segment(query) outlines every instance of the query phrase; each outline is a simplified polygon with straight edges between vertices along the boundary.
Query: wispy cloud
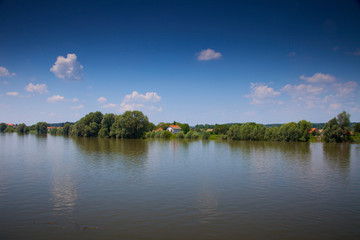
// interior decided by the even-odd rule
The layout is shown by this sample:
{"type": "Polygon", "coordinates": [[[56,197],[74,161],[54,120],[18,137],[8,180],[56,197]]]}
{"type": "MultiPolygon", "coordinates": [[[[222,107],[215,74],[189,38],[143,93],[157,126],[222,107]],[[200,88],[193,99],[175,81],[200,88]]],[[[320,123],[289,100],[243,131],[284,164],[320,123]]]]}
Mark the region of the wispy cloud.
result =
{"type": "Polygon", "coordinates": [[[7,92],[6,95],[11,96],[19,96],[19,93],[17,92],[7,92]]]}
{"type": "Polygon", "coordinates": [[[197,54],[198,56],[197,60],[198,59],[200,61],[205,61],[217,59],[223,56],[222,55],[220,52],[216,52],[212,49],[208,48],[209,49],[203,50],[199,53],[197,54]]]}
{"type": "Polygon", "coordinates": [[[272,88],[267,86],[267,85],[260,83],[251,83],[251,93],[248,95],[246,95],[247,98],[251,98],[253,100],[249,103],[254,104],[262,104],[270,101],[268,100],[276,97],[280,95],[280,92],[276,91],[272,88]]]}
{"type": "Polygon", "coordinates": [[[78,105],[77,106],[73,106],[70,108],[76,110],[84,108],[84,105],[78,105]]]}
{"type": "Polygon", "coordinates": [[[29,92],[33,92],[32,93],[36,92],[40,94],[44,93],[48,93],[47,87],[46,84],[35,84],[35,85],[31,83],[29,83],[26,87],[25,85],[25,90],[29,92]]]}
{"type": "Polygon", "coordinates": [[[335,81],[335,77],[331,75],[327,74],[319,73],[315,73],[313,76],[309,77],[305,77],[305,75],[300,76],[300,79],[304,80],[310,83],[330,83],[335,81]]]}
{"type": "Polygon", "coordinates": [[[114,108],[118,105],[111,103],[103,105],[100,107],[105,108],[114,108]]]}
{"type": "Polygon", "coordinates": [[[77,61],[77,57],[76,54],[67,54],[66,58],[62,56],[58,56],[56,61],[50,70],[52,72],[59,78],[69,80],[81,80],[83,75],[83,66],[77,61]]]}
{"type": "Polygon", "coordinates": [[[9,77],[17,75],[15,73],[11,73],[4,67],[0,66],[0,77],[9,77]]]}
{"type": "Polygon", "coordinates": [[[60,101],[64,101],[64,96],[57,95],[53,95],[52,97],[47,98],[47,102],[52,103],[58,102],[60,101]]]}
{"type": "Polygon", "coordinates": [[[360,56],[360,49],[356,50],[358,51],[350,52],[346,52],[346,54],[356,56],[360,56]]]}

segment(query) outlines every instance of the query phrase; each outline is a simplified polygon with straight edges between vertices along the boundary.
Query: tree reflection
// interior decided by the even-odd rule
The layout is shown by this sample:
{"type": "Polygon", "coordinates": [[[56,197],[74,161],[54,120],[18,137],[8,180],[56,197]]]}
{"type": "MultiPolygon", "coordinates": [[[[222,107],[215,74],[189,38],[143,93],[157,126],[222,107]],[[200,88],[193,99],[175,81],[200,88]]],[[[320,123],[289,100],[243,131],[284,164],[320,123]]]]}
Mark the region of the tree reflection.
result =
{"type": "Polygon", "coordinates": [[[148,142],[144,140],[128,139],[119,139],[97,138],[87,138],[77,137],[72,139],[76,142],[76,146],[85,154],[92,157],[86,159],[87,161],[91,161],[95,164],[102,162],[107,162],[110,160],[125,160],[121,162],[130,167],[135,166],[139,167],[144,165],[146,161],[148,152],[148,142]]]}
{"type": "Polygon", "coordinates": [[[338,169],[342,171],[349,171],[350,166],[351,150],[350,152],[351,146],[351,144],[347,143],[326,143],[328,144],[323,144],[323,146],[324,160],[332,167],[338,169]]]}

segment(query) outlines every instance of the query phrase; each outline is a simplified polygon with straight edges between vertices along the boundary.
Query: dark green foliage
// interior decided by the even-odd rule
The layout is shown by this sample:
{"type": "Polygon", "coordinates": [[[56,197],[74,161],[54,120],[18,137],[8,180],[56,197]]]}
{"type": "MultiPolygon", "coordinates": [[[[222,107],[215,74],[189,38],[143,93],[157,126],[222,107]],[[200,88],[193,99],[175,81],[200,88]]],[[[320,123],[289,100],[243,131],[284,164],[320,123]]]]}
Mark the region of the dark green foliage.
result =
{"type": "Polygon", "coordinates": [[[101,112],[97,111],[98,112],[92,112],[88,114],[84,117],[79,120],[73,127],[69,135],[76,136],[93,137],[97,137],[100,129],[101,127],[101,123],[103,119],[103,115],[101,112]]]}
{"type": "Polygon", "coordinates": [[[164,130],[166,130],[170,124],[170,123],[159,122],[161,123],[157,124],[155,129],[162,128],[164,130]]]}
{"type": "Polygon", "coordinates": [[[214,134],[226,134],[228,131],[230,127],[228,124],[216,124],[214,127],[214,134]]]}
{"type": "Polygon", "coordinates": [[[29,128],[23,123],[21,125],[20,123],[18,127],[17,128],[17,132],[20,133],[28,133],[29,132],[29,128]]]}
{"type": "Polygon", "coordinates": [[[117,116],[114,123],[111,128],[110,135],[119,138],[134,138],[134,139],[142,137],[148,128],[149,123],[148,119],[142,112],[138,111],[126,111],[124,114],[117,116]]]}
{"type": "Polygon", "coordinates": [[[0,123],[0,132],[4,132],[7,127],[6,123],[0,123]]]}
{"type": "Polygon", "coordinates": [[[353,127],[354,131],[354,132],[359,133],[360,133],[360,123],[356,123],[356,125],[355,123],[353,127]]]}
{"type": "Polygon", "coordinates": [[[156,127],[154,123],[150,122],[149,122],[147,131],[152,131],[156,129],[156,127]]]}
{"type": "Polygon", "coordinates": [[[181,124],[183,123],[179,123],[177,124],[181,127],[181,131],[185,134],[189,132],[190,131],[190,127],[189,124],[185,123],[181,124]]]}
{"type": "Polygon", "coordinates": [[[66,136],[68,136],[70,132],[70,127],[71,127],[70,123],[65,123],[63,127],[64,128],[59,128],[63,130],[59,133],[66,136]]]}
{"type": "Polygon", "coordinates": [[[36,133],[39,134],[46,134],[47,132],[47,128],[48,126],[46,122],[38,122],[35,127],[36,133]]]}
{"type": "Polygon", "coordinates": [[[247,122],[249,123],[233,125],[229,128],[228,135],[229,139],[236,140],[252,140],[256,141],[260,140],[264,140],[264,137],[266,129],[265,126],[251,122],[247,122]]]}
{"type": "Polygon", "coordinates": [[[340,142],[349,141],[350,139],[350,115],[348,114],[344,111],[337,116],[337,118],[334,118],[327,122],[325,125],[323,133],[325,142],[340,142]]]}
{"type": "Polygon", "coordinates": [[[291,122],[285,124],[280,127],[280,135],[279,139],[282,141],[293,142],[298,141],[302,135],[302,133],[295,122],[291,122]]]}
{"type": "Polygon", "coordinates": [[[102,137],[111,137],[110,132],[111,130],[111,126],[114,124],[116,115],[111,113],[109,114],[105,114],[101,123],[101,128],[99,132],[99,136],[102,137]]]}
{"type": "Polygon", "coordinates": [[[64,132],[64,127],[59,127],[56,132],[56,135],[65,135],[64,132]]]}
{"type": "Polygon", "coordinates": [[[7,126],[4,132],[7,133],[11,133],[16,131],[14,127],[10,126],[7,126]]]}
{"type": "Polygon", "coordinates": [[[50,134],[55,135],[57,134],[57,130],[59,130],[55,127],[53,127],[52,129],[51,127],[50,134]]]}

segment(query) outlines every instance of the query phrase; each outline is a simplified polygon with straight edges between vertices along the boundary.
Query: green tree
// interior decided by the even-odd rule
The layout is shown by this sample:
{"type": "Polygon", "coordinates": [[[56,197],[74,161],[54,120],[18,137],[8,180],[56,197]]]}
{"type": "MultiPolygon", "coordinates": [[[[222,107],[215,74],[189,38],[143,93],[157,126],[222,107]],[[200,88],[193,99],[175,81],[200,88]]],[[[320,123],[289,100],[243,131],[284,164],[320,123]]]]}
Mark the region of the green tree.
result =
{"type": "Polygon", "coordinates": [[[354,131],[354,132],[359,133],[360,133],[360,123],[356,123],[356,125],[355,123],[353,127],[354,131]]]}
{"type": "Polygon", "coordinates": [[[209,139],[211,134],[210,132],[206,131],[202,134],[202,139],[209,139]]]}
{"type": "Polygon", "coordinates": [[[29,132],[29,128],[23,123],[21,125],[20,123],[18,127],[17,128],[17,132],[20,133],[28,133],[29,132]]]}
{"type": "Polygon", "coordinates": [[[325,142],[340,142],[349,141],[350,139],[350,115],[344,111],[344,112],[340,113],[337,117],[330,120],[325,124],[323,133],[325,142]]]}
{"type": "Polygon", "coordinates": [[[114,123],[111,128],[111,135],[116,137],[119,138],[130,138],[137,139],[142,137],[148,128],[149,122],[147,116],[145,116],[142,112],[138,111],[127,111],[121,115],[117,116],[114,123]]]}
{"type": "Polygon", "coordinates": [[[79,120],[72,128],[69,135],[76,136],[93,137],[97,137],[100,129],[101,127],[101,123],[103,118],[103,114],[101,112],[97,111],[98,112],[92,112],[88,114],[84,117],[79,120]]]}
{"type": "Polygon", "coordinates": [[[102,137],[111,137],[110,133],[111,129],[111,126],[114,124],[115,120],[115,114],[109,113],[110,114],[105,114],[102,120],[101,124],[101,128],[99,132],[99,136],[102,137]]]}
{"type": "Polygon", "coordinates": [[[5,123],[0,123],[0,132],[4,132],[7,127],[7,124],[5,123]]]}
{"type": "Polygon", "coordinates": [[[309,130],[310,131],[312,127],[312,123],[305,120],[302,120],[297,123],[298,127],[301,137],[300,135],[299,141],[303,142],[307,142],[310,138],[309,130]]]}
{"type": "Polygon", "coordinates": [[[35,127],[36,133],[39,134],[45,134],[47,133],[47,129],[48,125],[46,122],[38,122],[35,127]]]}
{"type": "Polygon", "coordinates": [[[59,130],[55,127],[53,127],[52,129],[51,127],[50,134],[55,135],[57,134],[57,130],[59,130]]]}
{"type": "Polygon", "coordinates": [[[11,133],[16,131],[14,127],[10,126],[7,126],[4,132],[7,133],[11,133]]]}
{"type": "Polygon", "coordinates": [[[62,134],[66,136],[68,136],[70,132],[70,125],[71,127],[70,123],[66,122],[68,123],[65,123],[62,129],[62,134]]]}
{"type": "Polygon", "coordinates": [[[190,127],[189,124],[185,123],[182,124],[182,123],[177,124],[181,127],[181,132],[182,130],[184,134],[188,133],[190,131],[190,127]]]}

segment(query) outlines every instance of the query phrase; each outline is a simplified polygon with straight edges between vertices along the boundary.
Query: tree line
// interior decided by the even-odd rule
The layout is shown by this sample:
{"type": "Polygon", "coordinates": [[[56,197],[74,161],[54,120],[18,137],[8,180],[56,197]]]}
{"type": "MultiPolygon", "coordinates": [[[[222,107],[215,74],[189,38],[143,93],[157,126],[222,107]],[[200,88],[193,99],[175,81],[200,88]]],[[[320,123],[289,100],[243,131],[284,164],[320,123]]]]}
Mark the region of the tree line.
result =
{"type": "MultiPolygon", "coordinates": [[[[310,138],[310,131],[313,126],[311,122],[304,120],[297,122],[291,122],[277,126],[267,127],[264,125],[252,122],[240,124],[224,124],[206,125],[200,124],[193,128],[190,128],[189,124],[177,122],[169,123],[161,122],[156,125],[150,122],[147,117],[141,111],[127,111],[122,114],[118,115],[111,113],[103,115],[100,111],[89,113],[75,123],[66,122],[60,127],[52,127],[50,133],[56,135],[83,137],[125,138],[131,138],[135,139],[144,138],[170,138],[199,139],[197,138],[207,139],[211,138],[211,135],[219,135],[221,139],[240,140],[265,141],[307,142],[310,138]],[[171,124],[180,126],[182,131],[173,135],[165,129],[171,124]],[[211,132],[205,130],[205,128],[212,128],[211,132]]],[[[345,111],[330,120],[324,125],[322,139],[326,142],[343,142],[350,141],[351,132],[350,115],[345,111]]],[[[15,127],[0,122],[0,132],[12,132],[25,133],[34,132],[38,134],[47,134],[49,125],[45,122],[39,122],[29,127],[23,123],[15,127]]],[[[360,134],[360,123],[353,125],[354,134],[360,134]]]]}

